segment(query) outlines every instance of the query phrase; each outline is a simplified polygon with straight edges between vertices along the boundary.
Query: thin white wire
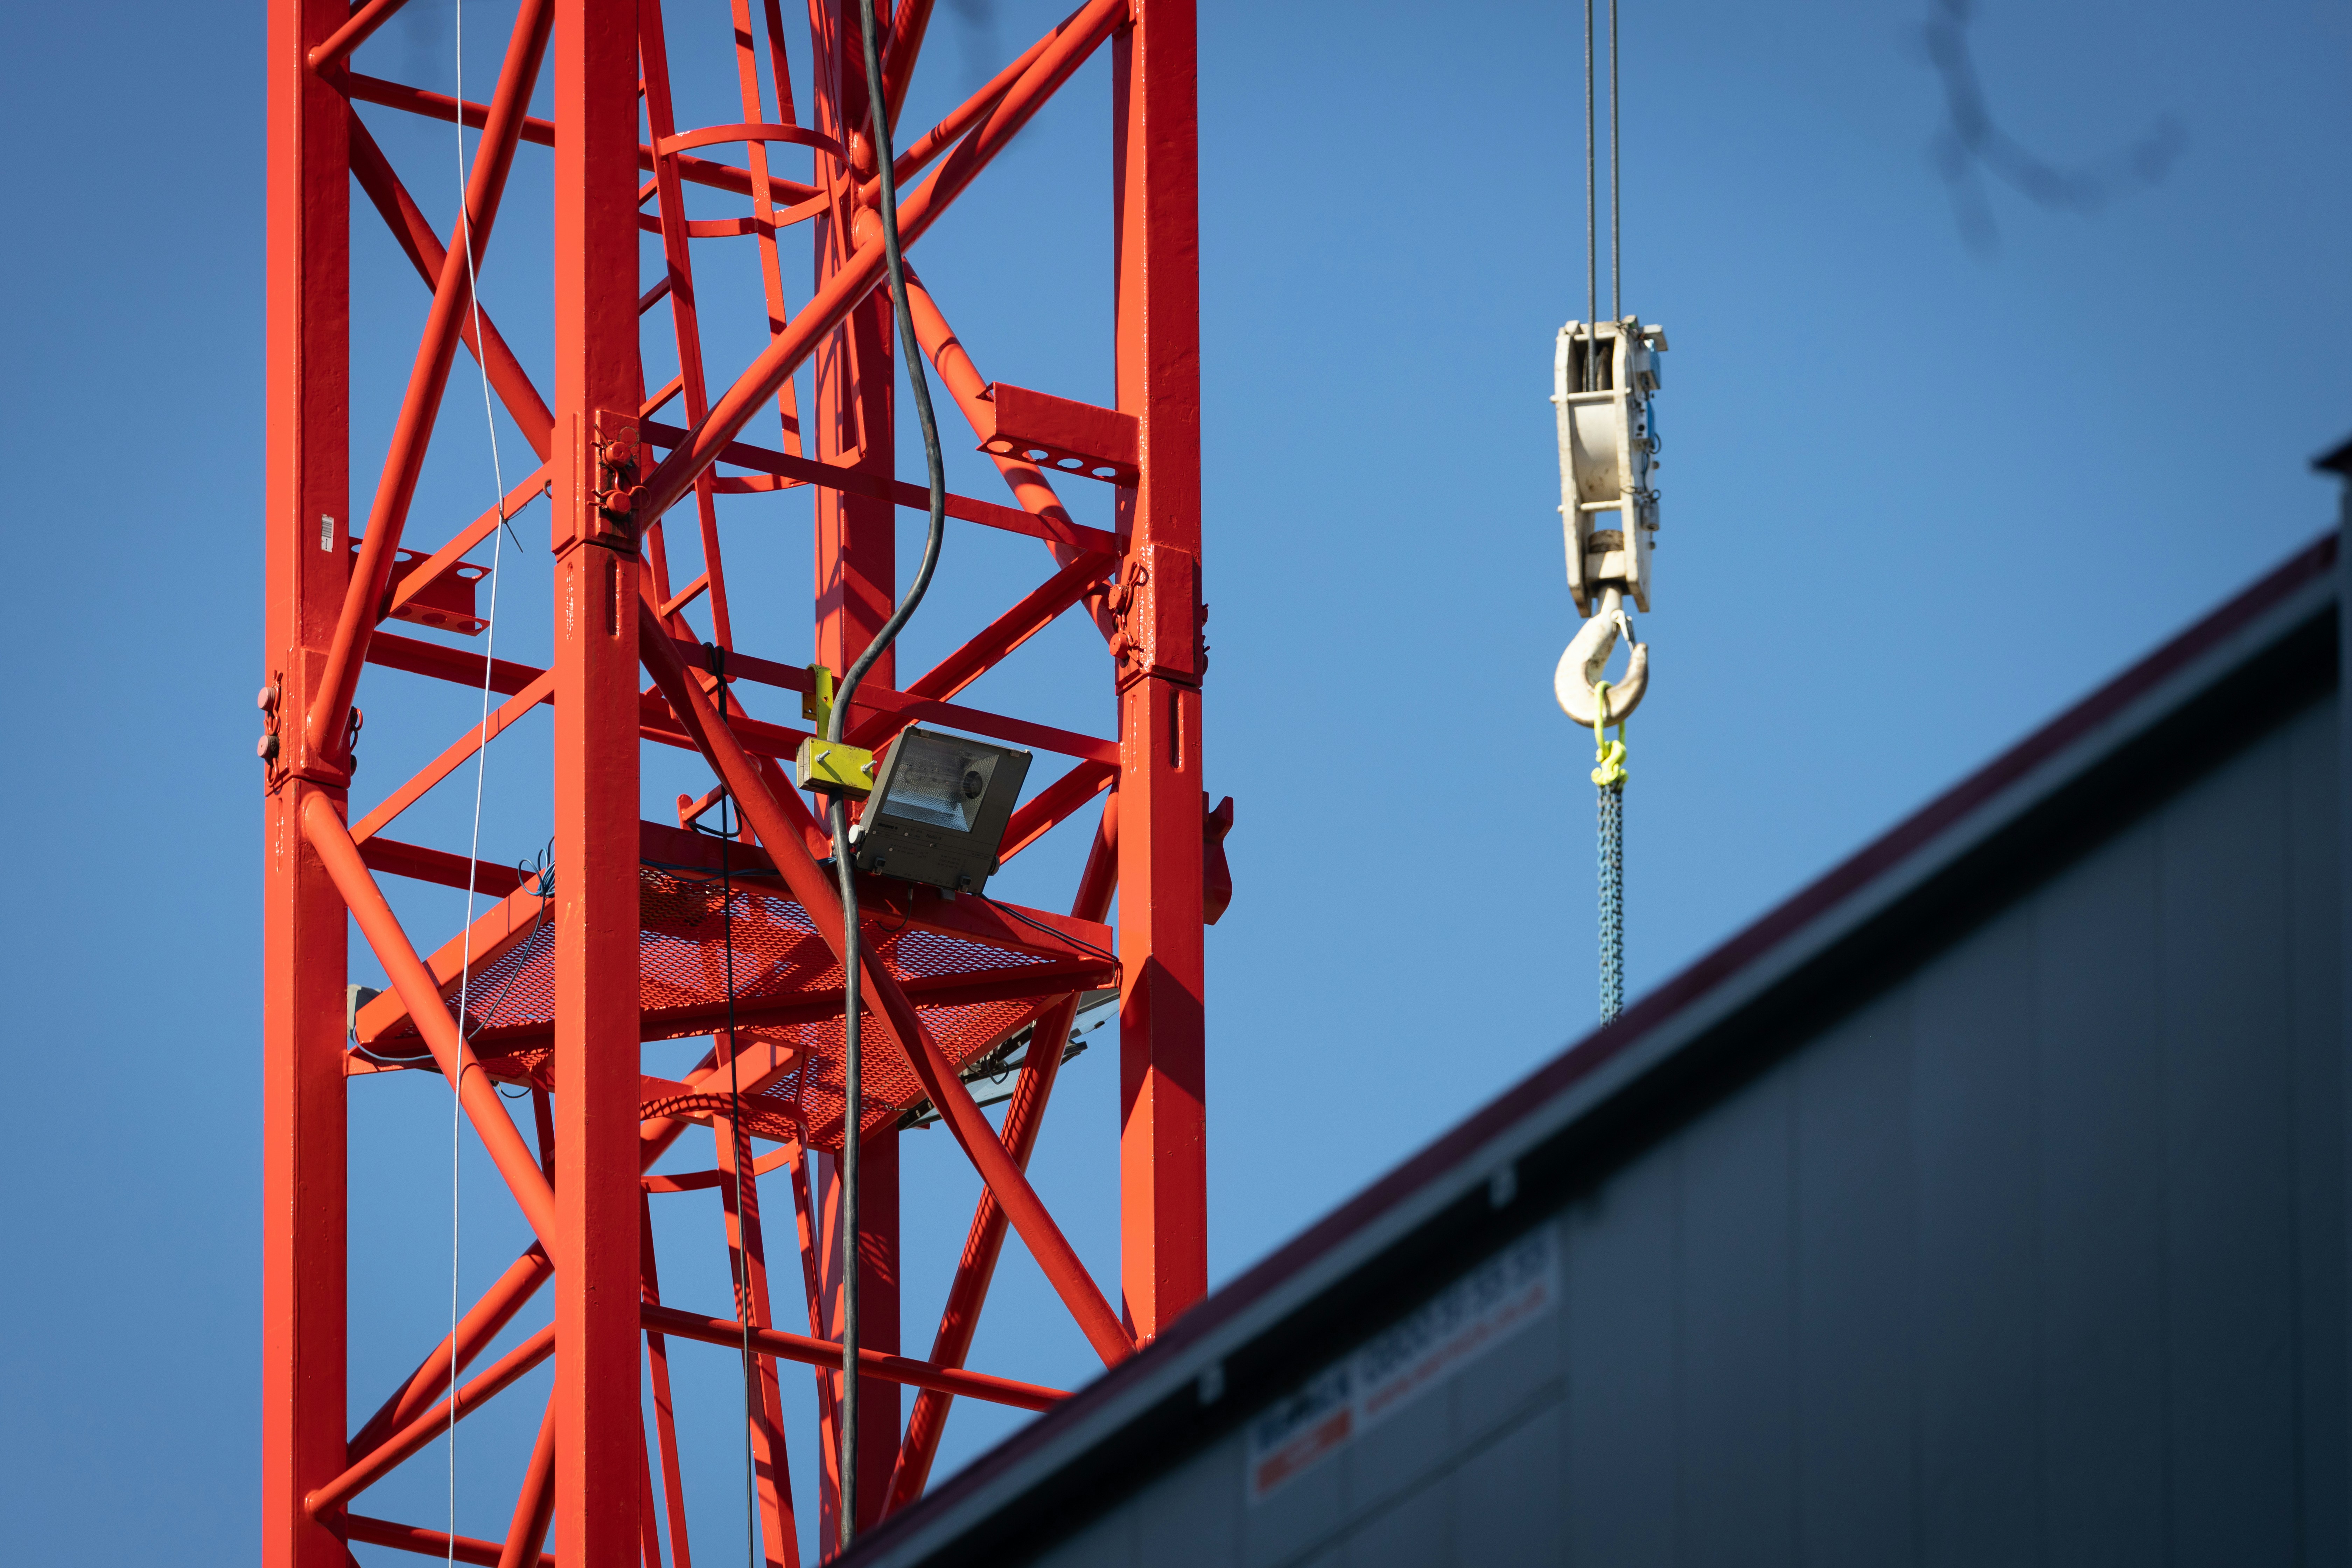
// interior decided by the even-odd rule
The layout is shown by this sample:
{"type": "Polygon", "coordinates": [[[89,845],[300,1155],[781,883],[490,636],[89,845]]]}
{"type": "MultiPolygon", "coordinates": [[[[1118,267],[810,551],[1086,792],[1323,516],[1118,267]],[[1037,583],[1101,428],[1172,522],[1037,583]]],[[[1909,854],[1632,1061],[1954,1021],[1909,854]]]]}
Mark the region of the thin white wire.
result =
{"type": "MultiPolygon", "coordinates": [[[[492,395],[485,357],[478,349],[477,358],[493,468],[494,503],[501,520],[493,535],[481,706],[463,927],[457,1021],[462,1040],[467,1017],[470,975],[470,942],[475,890],[470,867],[478,864],[481,817],[486,782],[500,559],[506,525],[502,468],[492,395]]],[[[461,1078],[453,1088],[451,1135],[451,1241],[449,1418],[447,1439],[447,1562],[454,1568],[456,1472],[458,1370],[457,1339],[460,1317],[461,1195],[460,1174],[462,1138],[461,1078]]],[[[483,342],[475,259],[472,251],[465,127],[461,118],[457,126],[457,168],[459,202],[458,238],[467,266],[468,301],[478,346],[483,342]]],[[[456,0],[456,97],[463,102],[463,0],[456,0]]]]}

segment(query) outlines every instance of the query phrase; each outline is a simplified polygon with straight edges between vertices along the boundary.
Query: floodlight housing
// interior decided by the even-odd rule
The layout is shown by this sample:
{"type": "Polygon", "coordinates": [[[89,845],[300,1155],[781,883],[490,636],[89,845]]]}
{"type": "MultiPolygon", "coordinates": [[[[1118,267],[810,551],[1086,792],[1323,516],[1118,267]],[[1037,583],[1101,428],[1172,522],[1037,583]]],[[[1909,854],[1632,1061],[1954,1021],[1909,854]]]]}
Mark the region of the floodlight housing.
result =
{"type": "Polygon", "coordinates": [[[999,849],[1031,763],[1031,752],[911,726],[893,740],[877,770],[862,818],[851,830],[851,861],[861,870],[930,884],[950,891],[981,891],[997,868],[999,849]]]}

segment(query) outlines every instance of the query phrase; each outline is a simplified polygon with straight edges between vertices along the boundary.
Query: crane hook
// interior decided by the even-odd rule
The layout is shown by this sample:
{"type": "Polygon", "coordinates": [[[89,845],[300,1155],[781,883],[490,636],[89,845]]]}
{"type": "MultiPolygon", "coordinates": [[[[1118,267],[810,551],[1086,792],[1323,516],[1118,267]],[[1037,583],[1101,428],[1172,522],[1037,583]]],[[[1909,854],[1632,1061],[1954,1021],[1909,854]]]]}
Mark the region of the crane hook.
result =
{"type": "Polygon", "coordinates": [[[1560,708],[1576,723],[1590,729],[1624,721],[1639,705],[1646,690],[1648,654],[1647,645],[1636,640],[1632,624],[1623,610],[1621,589],[1613,585],[1603,590],[1595,614],[1583,624],[1564,652],[1555,670],[1555,695],[1560,708]],[[1606,699],[1595,691],[1622,632],[1632,651],[1623,679],[1609,684],[1606,699]]]}

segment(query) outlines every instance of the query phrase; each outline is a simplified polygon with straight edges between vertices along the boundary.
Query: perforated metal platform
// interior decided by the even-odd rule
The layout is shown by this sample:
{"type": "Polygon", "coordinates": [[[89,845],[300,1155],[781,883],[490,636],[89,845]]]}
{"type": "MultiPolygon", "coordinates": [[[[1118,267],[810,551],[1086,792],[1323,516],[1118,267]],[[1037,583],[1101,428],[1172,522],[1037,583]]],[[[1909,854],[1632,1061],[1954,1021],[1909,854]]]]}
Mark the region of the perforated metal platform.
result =
{"type": "MultiPolygon", "coordinates": [[[[731,948],[732,1015],[739,1039],[759,1045],[757,1074],[745,1073],[745,1121],[757,1135],[838,1148],[843,1111],[843,969],[800,903],[772,887],[734,882],[726,895],[719,877],[696,868],[641,868],[640,1038],[649,1042],[717,1034],[728,1027],[731,948]]],[[[1035,911],[921,897],[908,889],[865,923],[866,952],[898,979],[940,1048],[960,1069],[978,1060],[1030,1023],[1052,1000],[1117,980],[1104,929],[1035,911]]],[[[464,1024],[467,1039],[493,1078],[551,1088],[554,932],[545,901],[520,894],[478,922],[464,1024]]],[[[877,1130],[924,1097],[920,1084],[870,1005],[861,1037],[866,1132],[877,1130]]],[[[362,1069],[434,1065],[412,1017],[387,994],[359,1013],[354,1058],[362,1069]]],[[[647,1078],[644,1114],[706,1118],[727,1104],[725,1074],[699,1085],[647,1078]]],[[[451,942],[433,962],[446,1003],[456,1011],[463,943],[451,942]]]]}

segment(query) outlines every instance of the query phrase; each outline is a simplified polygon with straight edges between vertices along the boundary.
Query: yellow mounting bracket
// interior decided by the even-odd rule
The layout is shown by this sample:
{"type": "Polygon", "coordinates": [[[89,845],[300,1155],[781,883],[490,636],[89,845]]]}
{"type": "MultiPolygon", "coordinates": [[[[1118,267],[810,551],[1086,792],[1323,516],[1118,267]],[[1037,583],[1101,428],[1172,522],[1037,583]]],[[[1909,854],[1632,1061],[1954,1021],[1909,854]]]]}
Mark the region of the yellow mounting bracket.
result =
{"type": "Polygon", "coordinates": [[[820,793],[863,799],[871,793],[877,763],[872,751],[813,736],[801,742],[795,759],[796,779],[799,787],[820,793]]]}
{"type": "Polygon", "coordinates": [[[802,742],[795,757],[797,784],[803,789],[862,799],[871,793],[877,760],[871,751],[822,738],[829,724],[835,689],[833,673],[825,665],[808,666],[813,689],[803,697],[803,718],[813,721],[818,734],[802,742]]]}
{"type": "Polygon", "coordinates": [[[820,664],[813,664],[807,668],[813,682],[812,691],[803,694],[802,704],[802,717],[812,721],[820,737],[828,726],[835,690],[834,674],[829,668],[820,664]]]}

